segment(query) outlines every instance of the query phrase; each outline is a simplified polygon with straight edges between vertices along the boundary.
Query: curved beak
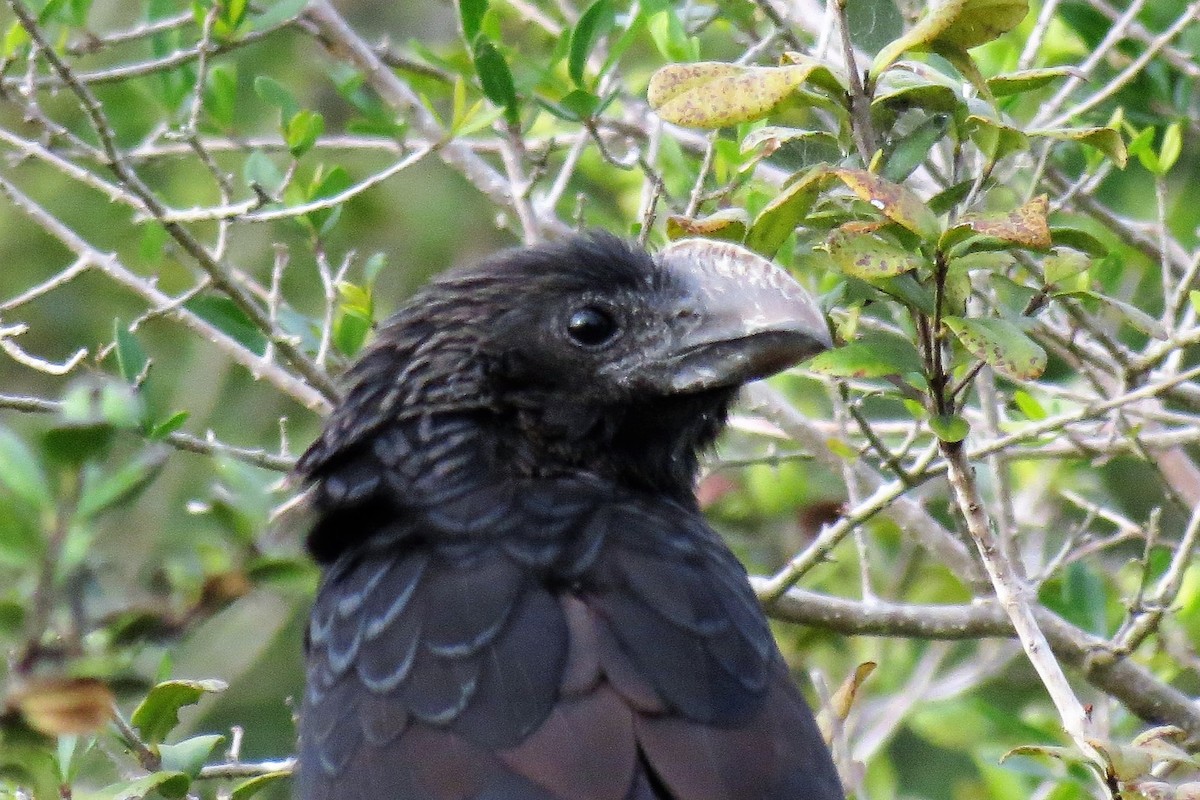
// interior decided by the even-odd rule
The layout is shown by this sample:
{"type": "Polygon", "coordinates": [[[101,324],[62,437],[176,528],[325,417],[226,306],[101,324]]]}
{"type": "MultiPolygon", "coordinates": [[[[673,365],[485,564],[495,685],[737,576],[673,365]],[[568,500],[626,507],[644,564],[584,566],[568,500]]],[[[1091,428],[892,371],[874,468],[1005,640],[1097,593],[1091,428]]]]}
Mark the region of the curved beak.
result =
{"type": "Polygon", "coordinates": [[[813,298],[782,268],[737,244],[690,238],[672,243],[656,256],[673,291],[670,309],[671,332],[643,375],[660,391],[682,393],[735,386],[774,374],[831,347],[827,325],[813,298]]]}

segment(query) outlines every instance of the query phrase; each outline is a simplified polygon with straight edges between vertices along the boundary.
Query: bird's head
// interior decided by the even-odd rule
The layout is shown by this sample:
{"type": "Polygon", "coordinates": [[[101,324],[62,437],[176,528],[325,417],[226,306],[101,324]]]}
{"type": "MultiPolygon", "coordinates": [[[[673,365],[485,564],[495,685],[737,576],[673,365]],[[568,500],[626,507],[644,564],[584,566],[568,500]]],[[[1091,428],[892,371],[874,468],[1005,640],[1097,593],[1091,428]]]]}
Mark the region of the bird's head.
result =
{"type": "Polygon", "coordinates": [[[382,328],[376,341],[350,373],[350,394],[331,422],[324,443],[339,449],[391,418],[465,415],[477,420],[503,449],[507,466],[519,472],[589,472],[627,484],[682,495],[690,493],[698,450],[709,444],[722,426],[729,403],[741,384],[780,371],[830,346],[826,324],[810,296],[783,269],[737,245],[703,240],[676,241],[653,256],[611,235],[594,234],[507,252],[471,269],[449,273],[435,280],[382,328]]]}

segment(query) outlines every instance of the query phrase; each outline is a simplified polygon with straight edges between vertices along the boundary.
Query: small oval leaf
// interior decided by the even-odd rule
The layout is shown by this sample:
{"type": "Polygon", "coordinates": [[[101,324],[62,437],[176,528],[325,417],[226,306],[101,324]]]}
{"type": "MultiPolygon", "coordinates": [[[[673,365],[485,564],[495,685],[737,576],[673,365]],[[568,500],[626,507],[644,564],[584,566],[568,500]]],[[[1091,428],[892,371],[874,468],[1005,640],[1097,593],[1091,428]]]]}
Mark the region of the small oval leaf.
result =
{"type": "Polygon", "coordinates": [[[473,50],[474,63],[484,95],[496,105],[504,108],[507,121],[514,125],[519,123],[519,112],[514,81],[506,60],[495,44],[485,37],[480,35],[475,42],[473,50]]]}
{"type": "Polygon", "coordinates": [[[987,84],[994,97],[1000,98],[1040,89],[1061,78],[1072,76],[1083,78],[1085,74],[1073,65],[1022,70],[998,75],[987,79],[987,84]]]}
{"type": "Polygon", "coordinates": [[[970,428],[969,423],[960,416],[951,414],[931,416],[928,421],[930,428],[939,439],[943,441],[953,443],[962,441],[969,434],[970,428]]]}
{"type": "Polygon", "coordinates": [[[783,243],[808,213],[822,188],[829,179],[829,170],[821,164],[787,187],[761,210],[753,222],[745,243],[751,249],[768,257],[773,257],[783,243]]]}
{"type": "Polygon", "coordinates": [[[568,73],[577,87],[585,88],[584,75],[587,59],[596,41],[605,35],[615,25],[615,12],[612,5],[612,0],[595,0],[580,17],[571,33],[568,51],[568,73]]]}
{"type": "Polygon", "coordinates": [[[939,248],[946,249],[974,235],[980,236],[1007,244],[1038,250],[1050,249],[1052,242],[1047,218],[1048,210],[1048,197],[1043,193],[1022,206],[1008,213],[964,215],[956,225],[946,231],[939,243],[939,248]]]}
{"type": "Polygon", "coordinates": [[[923,373],[924,369],[919,355],[912,343],[902,337],[878,333],[871,333],[840,347],[819,354],[808,362],[808,369],[819,374],[850,378],[876,378],[913,373],[923,373]]]}
{"type": "Polygon", "coordinates": [[[1068,248],[1054,248],[1051,254],[1045,257],[1042,263],[1044,279],[1046,283],[1051,285],[1060,283],[1064,280],[1088,269],[1091,265],[1092,259],[1087,255],[1076,250],[1068,248]]]}
{"type": "Polygon", "coordinates": [[[924,262],[921,258],[892,243],[866,232],[847,230],[844,226],[831,233],[827,246],[830,256],[839,269],[848,275],[866,280],[893,277],[916,269],[924,262]]]}
{"type": "Polygon", "coordinates": [[[890,219],[925,239],[935,239],[940,231],[940,225],[936,216],[920,198],[904,186],[887,180],[867,171],[855,169],[838,169],[833,172],[850,189],[863,200],[869,203],[890,219]]]}
{"type": "Polygon", "coordinates": [[[1031,130],[1027,132],[1029,136],[1079,142],[1100,151],[1110,158],[1121,169],[1125,168],[1128,158],[1128,149],[1119,131],[1108,127],[1084,127],[1080,128],[1066,128],[1031,130]]]}
{"type": "Polygon", "coordinates": [[[672,64],[659,69],[651,79],[647,93],[649,104],[664,120],[682,126],[713,129],[763,118],[808,78],[815,67],[809,64],[778,67],[754,67],[718,62],[701,62],[689,64],[672,64]]]}
{"type": "Polygon", "coordinates": [[[1045,351],[1011,321],[995,318],[978,318],[946,317],[943,321],[968,351],[985,362],[999,373],[1014,379],[1032,379],[1041,375],[1046,367],[1047,359],[1045,351]]]}
{"type": "Polygon", "coordinates": [[[226,688],[226,684],[219,680],[170,680],[157,684],[135,709],[131,717],[131,722],[146,741],[152,743],[161,742],[179,722],[178,712],[181,707],[196,704],[205,693],[220,692],[226,688]]]}
{"type": "Polygon", "coordinates": [[[1087,298],[1107,304],[1121,314],[1136,329],[1156,339],[1164,342],[1170,336],[1160,321],[1132,304],[1108,295],[1087,290],[1058,292],[1053,295],[1059,298],[1066,297],[1087,298]]]}
{"type": "Polygon", "coordinates": [[[1094,258],[1105,258],[1109,253],[1108,247],[1091,233],[1083,229],[1066,225],[1053,225],[1049,228],[1054,245],[1068,247],[1086,254],[1094,258]]]}
{"type": "Polygon", "coordinates": [[[872,108],[882,106],[891,108],[897,111],[916,107],[933,112],[954,112],[965,103],[956,86],[947,77],[923,64],[905,61],[882,76],[872,100],[872,108]]]}
{"type": "Polygon", "coordinates": [[[941,0],[931,6],[912,28],[883,48],[876,57],[870,69],[870,75],[876,78],[906,51],[933,52],[949,49],[966,50],[993,40],[1016,27],[1029,12],[1028,0],[941,0]]]}

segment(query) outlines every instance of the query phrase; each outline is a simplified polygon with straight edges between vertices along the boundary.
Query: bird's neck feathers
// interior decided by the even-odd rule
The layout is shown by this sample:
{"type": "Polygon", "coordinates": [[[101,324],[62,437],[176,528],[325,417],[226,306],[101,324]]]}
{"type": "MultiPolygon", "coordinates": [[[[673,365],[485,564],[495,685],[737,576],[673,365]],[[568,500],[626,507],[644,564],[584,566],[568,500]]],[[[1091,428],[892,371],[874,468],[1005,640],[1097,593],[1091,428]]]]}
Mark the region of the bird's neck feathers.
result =
{"type": "Polygon", "coordinates": [[[436,441],[450,428],[460,437],[468,426],[483,462],[489,463],[497,478],[586,476],[629,490],[666,494],[681,502],[691,503],[701,453],[710,447],[724,426],[736,389],[721,389],[687,395],[627,399],[619,403],[608,403],[589,397],[586,391],[513,391],[511,387],[499,390],[488,368],[465,338],[453,339],[444,334],[439,342],[406,343],[407,358],[398,358],[395,350],[379,362],[394,373],[391,391],[378,399],[384,404],[377,417],[398,420],[425,441],[436,441]]]}
{"type": "Polygon", "coordinates": [[[646,398],[617,406],[592,405],[583,400],[574,403],[564,396],[557,402],[519,410],[511,420],[497,419],[496,433],[529,454],[517,463],[529,463],[542,470],[587,474],[626,489],[667,495],[678,501],[691,504],[700,454],[710,446],[723,428],[734,393],[733,389],[675,397],[646,398]]]}

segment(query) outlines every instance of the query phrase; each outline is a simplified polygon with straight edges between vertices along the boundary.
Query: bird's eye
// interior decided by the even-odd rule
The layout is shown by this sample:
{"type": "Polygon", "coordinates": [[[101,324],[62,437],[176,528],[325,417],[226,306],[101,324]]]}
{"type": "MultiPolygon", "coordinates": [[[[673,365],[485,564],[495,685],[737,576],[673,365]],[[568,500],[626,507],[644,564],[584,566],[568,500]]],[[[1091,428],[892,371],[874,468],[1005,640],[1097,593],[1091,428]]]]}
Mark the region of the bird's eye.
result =
{"type": "Polygon", "coordinates": [[[609,313],[593,306],[585,306],[572,312],[567,322],[566,329],[572,340],[578,344],[589,347],[596,347],[609,341],[617,333],[617,324],[609,313]]]}

